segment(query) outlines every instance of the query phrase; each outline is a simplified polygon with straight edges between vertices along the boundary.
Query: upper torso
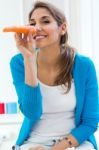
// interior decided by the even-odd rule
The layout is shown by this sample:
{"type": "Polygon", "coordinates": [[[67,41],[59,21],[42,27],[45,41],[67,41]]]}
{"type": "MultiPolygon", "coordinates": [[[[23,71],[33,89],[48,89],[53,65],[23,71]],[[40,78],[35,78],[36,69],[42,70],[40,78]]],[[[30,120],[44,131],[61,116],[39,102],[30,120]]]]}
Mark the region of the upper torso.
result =
{"type": "Polygon", "coordinates": [[[42,95],[42,99],[43,111],[41,118],[36,124],[32,131],[28,140],[33,142],[34,141],[39,142],[39,141],[41,142],[54,137],[54,138],[58,138],[63,137],[70,133],[71,131],[75,126],[74,113],[76,105],[76,104],[75,90],[74,81],[72,81],[71,88],[69,92],[70,93],[66,93],[66,87],[60,85],[56,85],[52,86],[54,83],[54,79],[56,76],[56,75],[55,71],[51,72],[51,73],[47,74],[43,71],[40,70],[44,70],[39,68],[39,72],[38,69],[36,65],[38,80],[39,82],[42,95]],[[43,73],[43,77],[42,75],[43,73]],[[52,74],[52,77],[51,75],[52,74]]]}
{"type": "Polygon", "coordinates": [[[71,131],[75,126],[74,113],[76,105],[76,101],[75,92],[74,82],[72,82],[72,85],[69,93],[65,94],[67,93],[64,94],[65,91],[62,86],[50,86],[46,85],[40,81],[39,82],[42,95],[42,100],[43,110],[41,118],[36,124],[34,128],[33,128],[29,138],[28,141],[37,142],[44,142],[49,139],[56,138],[61,138],[65,136],[71,132],[71,131]]]}

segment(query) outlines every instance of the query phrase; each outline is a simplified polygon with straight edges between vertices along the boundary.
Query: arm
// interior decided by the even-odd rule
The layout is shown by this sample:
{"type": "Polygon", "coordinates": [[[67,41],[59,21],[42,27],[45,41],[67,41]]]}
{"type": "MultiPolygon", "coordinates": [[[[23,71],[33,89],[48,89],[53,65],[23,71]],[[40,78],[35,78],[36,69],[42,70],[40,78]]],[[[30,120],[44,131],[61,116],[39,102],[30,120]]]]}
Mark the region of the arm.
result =
{"type": "Polygon", "coordinates": [[[33,47],[33,38],[31,34],[30,33],[26,35],[16,33],[15,35],[16,45],[19,50],[20,51],[22,55],[14,57],[12,59],[10,63],[11,71],[13,79],[13,80],[18,97],[18,100],[20,107],[21,110],[25,116],[31,118],[31,119],[35,118],[39,118],[41,116],[42,110],[42,98],[39,85],[38,83],[36,74],[35,69],[35,53],[33,47]]]}
{"type": "Polygon", "coordinates": [[[85,75],[86,76],[85,91],[85,96],[81,117],[80,122],[71,132],[68,136],[68,141],[67,140],[63,140],[59,143],[54,146],[53,147],[51,150],[65,150],[63,149],[73,146],[71,147],[76,147],[82,143],[86,140],[90,139],[89,138],[97,129],[99,118],[99,111],[98,106],[99,108],[98,93],[98,85],[97,81],[95,68],[93,63],[91,62],[93,61],[88,60],[88,66],[87,71],[85,75]],[[72,143],[71,145],[68,143],[70,141],[72,143]]]}
{"type": "Polygon", "coordinates": [[[85,75],[86,76],[85,87],[84,101],[82,111],[80,118],[80,122],[77,126],[77,127],[73,129],[71,133],[75,138],[78,142],[80,144],[86,140],[90,138],[91,134],[92,136],[93,134],[97,129],[98,124],[99,120],[99,104],[98,89],[98,85],[97,80],[95,67],[93,63],[90,59],[87,59],[87,64],[84,65],[87,65],[87,71],[85,75]]]}
{"type": "Polygon", "coordinates": [[[18,102],[20,106],[21,111],[22,111],[25,116],[32,119],[35,118],[39,118],[41,116],[42,110],[42,98],[39,85],[38,83],[36,86],[30,86],[29,84],[25,83],[24,64],[22,58],[22,56],[20,55],[16,55],[18,56],[15,56],[11,59],[10,64],[11,71],[14,85],[15,87],[18,98],[18,102]]]}

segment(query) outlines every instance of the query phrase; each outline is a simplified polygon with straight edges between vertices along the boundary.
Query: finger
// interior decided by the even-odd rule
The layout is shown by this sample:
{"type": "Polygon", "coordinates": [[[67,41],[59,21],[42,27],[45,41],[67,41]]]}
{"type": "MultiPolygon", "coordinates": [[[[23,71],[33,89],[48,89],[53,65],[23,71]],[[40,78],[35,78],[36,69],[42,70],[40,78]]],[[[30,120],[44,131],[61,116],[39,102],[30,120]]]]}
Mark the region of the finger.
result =
{"type": "Polygon", "coordinates": [[[44,148],[39,146],[34,148],[29,148],[29,150],[44,150],[44,148]]]}
{"type": "Polygon", "coordinates": [[[41,146],[38,146],[34,149],[37,150],[43,150],[45,149],[41,146]]]}
{"type": "Polygon", "coordinates": [[[22,37],[23,42],[27,43],[28,40],[26,39],[28,38],[27,34],[23,34],[22,37]]]}
{"type": "Polygon", "coordinates": [[[35,150],[44,150],[44,148],[43,147],[39,147],[35,150]]]}
{"type": "Polygon", "coordinates": [[[44,148],[40,148],[37,150],[46,150],[44,148]]]}
{"type": "Polygon", "coordinates": [[[14,35],[15,39],[19,38],[18,37],[18,34],[16,32],[14,35]]]}
{"type": "Polygon", "coordinates": [[[22,34],[18,33],[15,33],[15,39],[18,40],[22,40],[22,34]]]}
{"type": "Polygon", "coordinates": [[[35,150],[35,148],[30,148],[27,150],[35,150]]]}
{"type": "Polygon", "coordinates": [[[35,46],[35,44],[33,40],[33,35],[32,37],[31,31],[28,35],[28,46],[32,52],[34,52],[35,46]]]}
{"type": "Polygon", "coordinates": [[[31,32],[29,32],[28,36],[28,40],[33,43],[33,36],[31,32]]]}
{"type": "Polygon", "coordinates": [[[14,36],[15,38],[17,48],[20,44],[22,40],[21,38],[20,40],[20,35],[16,33],[15,34],[14,36]]]}

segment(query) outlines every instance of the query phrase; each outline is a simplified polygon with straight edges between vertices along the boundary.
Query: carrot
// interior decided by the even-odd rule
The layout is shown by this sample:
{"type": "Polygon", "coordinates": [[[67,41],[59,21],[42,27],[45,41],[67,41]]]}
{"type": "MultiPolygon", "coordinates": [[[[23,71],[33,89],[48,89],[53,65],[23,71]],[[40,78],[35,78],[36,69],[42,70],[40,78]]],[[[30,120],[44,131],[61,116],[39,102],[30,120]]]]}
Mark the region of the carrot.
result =
{"type": "Polygon", "coordinates": [[[12,27],[7,27],[3,28],[3,32],[14,32],[28,34],[29,32],[34,33],[37,31],[31,26],[10,26],[12,27]]]}

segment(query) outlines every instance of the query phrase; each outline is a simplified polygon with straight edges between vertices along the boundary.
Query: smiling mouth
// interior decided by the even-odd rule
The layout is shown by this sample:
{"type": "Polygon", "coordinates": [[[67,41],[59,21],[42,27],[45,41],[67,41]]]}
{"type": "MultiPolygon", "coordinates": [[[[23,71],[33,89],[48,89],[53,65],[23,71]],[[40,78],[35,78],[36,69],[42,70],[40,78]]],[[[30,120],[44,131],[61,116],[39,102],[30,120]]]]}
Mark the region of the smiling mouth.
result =
{"type": "Polygon", "coordinates": [[[36,35],[34,38],[34,40],[39,40],[43,39],[47,37],[46,35],[36,35]]]}

